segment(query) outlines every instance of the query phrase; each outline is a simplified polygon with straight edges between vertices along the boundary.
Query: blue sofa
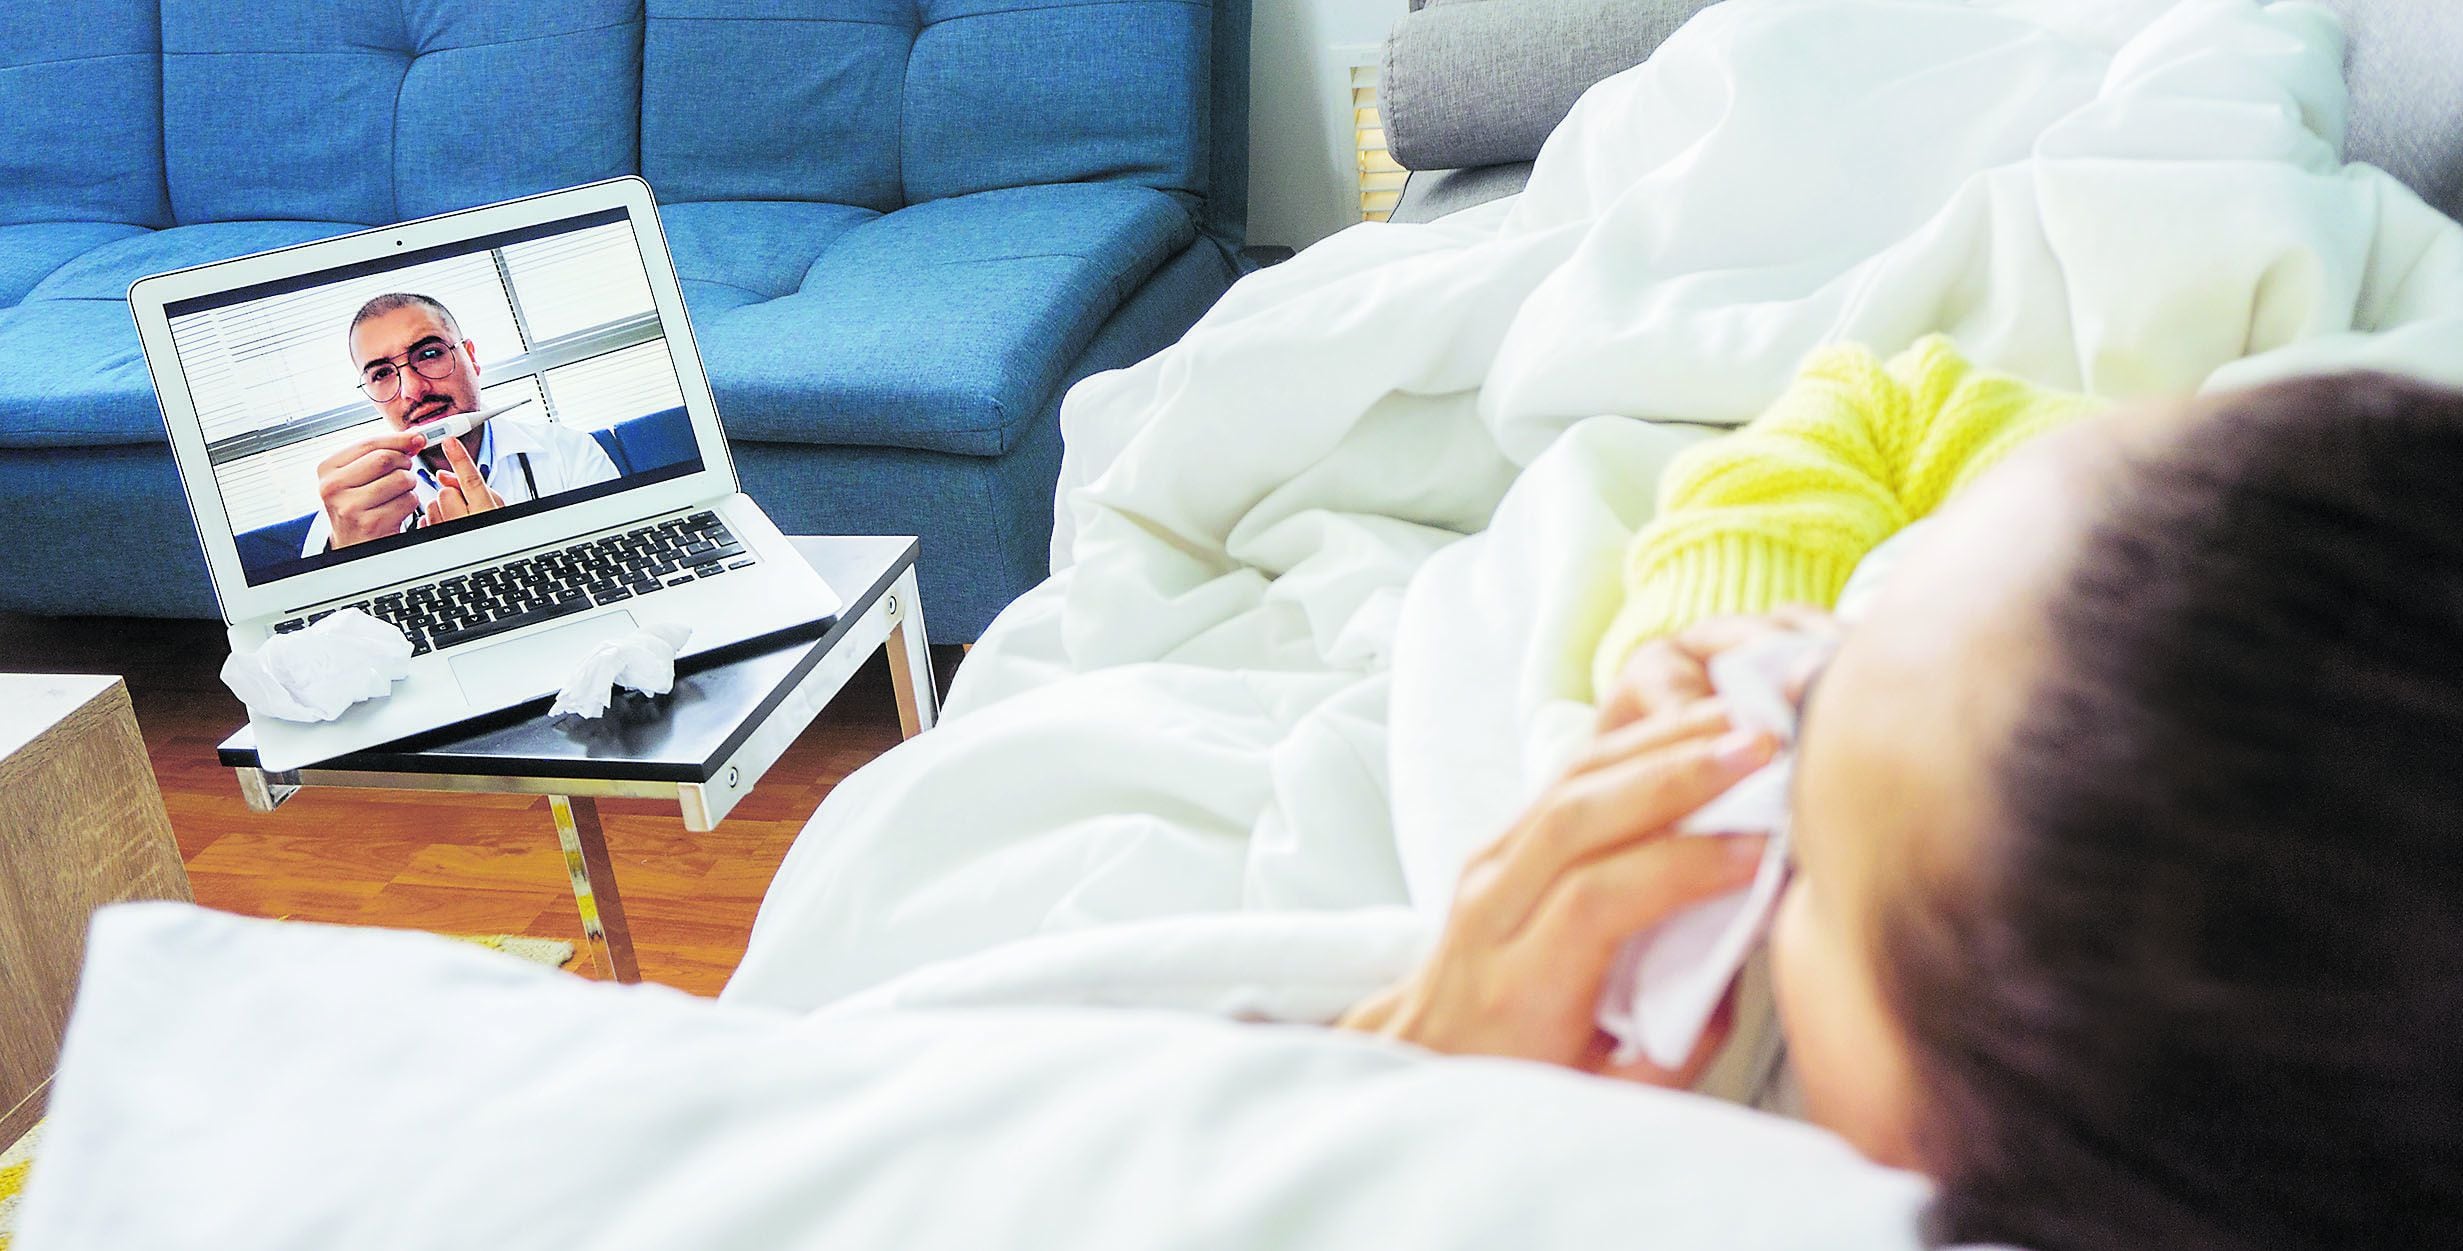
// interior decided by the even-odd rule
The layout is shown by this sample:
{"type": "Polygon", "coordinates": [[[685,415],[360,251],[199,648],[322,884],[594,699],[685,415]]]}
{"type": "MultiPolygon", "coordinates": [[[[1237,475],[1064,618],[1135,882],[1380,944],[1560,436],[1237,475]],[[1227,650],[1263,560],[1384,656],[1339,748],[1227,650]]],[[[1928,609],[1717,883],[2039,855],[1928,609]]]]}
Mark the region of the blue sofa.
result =
{"type": "Polygon", "coordinates": [[[144,274],[619,174],[642,173],[654,188],[704,360],[745,486],[790,533],[919,533],[926,612],[937,640],[968,640],[1045,570],[1063,391],[1086,374],[1133,363],[1176,339],[1236,277],[1246,174],[1247,0],[78,0],[74,5],[0,4],[0,611],[212,617],[216,611],[123,295],[144,274]]]}

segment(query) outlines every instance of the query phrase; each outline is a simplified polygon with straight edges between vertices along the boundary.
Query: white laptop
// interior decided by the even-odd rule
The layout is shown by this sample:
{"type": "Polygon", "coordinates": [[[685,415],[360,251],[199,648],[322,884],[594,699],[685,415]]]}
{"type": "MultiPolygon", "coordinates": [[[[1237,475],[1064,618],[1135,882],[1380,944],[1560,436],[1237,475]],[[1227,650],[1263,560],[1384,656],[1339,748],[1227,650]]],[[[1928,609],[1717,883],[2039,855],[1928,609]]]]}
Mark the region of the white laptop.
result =
{"type": "Polygon", "coordinates": [[[594,645],[655,623],[689,626],[686,656],[827,621],[841,602],[737,484],[647,183],[623,178],[143,278],[128,296],[234,650],[245,652],[348,606],[401,626],[417,648],[406,680],[326,723],[251,716],[262,767],[279,772],[552,695],[594,645]]]}

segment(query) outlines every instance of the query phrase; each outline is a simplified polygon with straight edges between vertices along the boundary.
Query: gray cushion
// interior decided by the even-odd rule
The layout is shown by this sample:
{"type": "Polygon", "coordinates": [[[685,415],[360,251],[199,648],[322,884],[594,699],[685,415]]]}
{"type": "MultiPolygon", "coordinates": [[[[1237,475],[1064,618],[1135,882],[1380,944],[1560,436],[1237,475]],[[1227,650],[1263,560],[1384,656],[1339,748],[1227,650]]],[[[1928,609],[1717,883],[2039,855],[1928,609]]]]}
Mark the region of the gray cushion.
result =
{"type": "Polygon", "coordinates": [[[1403,17],[1387,44],[1380,92],[1391,155],[1407,169],[1434,169],[1529,161],[1584,90],[1601,79],[1639,63],[1709,0],[1440,0],[1403,17]]]}
{"type": "Polygon", "coordinates": [[[2342,18],[2350,38],[2347,71],[2353,102],[2347,157],[2385,169],[2449,215],[2463,217],[2463,4],[2455,0],[2326,0],[2342,18]]]}
{"type": "Polygon", "coordinates": [[[1388,220],[1399,222],[1425,222],[1521,191],[1528,181],[1534,166],[1530,161],[1478,167],[1416,171],[1407,177],[1404,191],[1388,220]]]}

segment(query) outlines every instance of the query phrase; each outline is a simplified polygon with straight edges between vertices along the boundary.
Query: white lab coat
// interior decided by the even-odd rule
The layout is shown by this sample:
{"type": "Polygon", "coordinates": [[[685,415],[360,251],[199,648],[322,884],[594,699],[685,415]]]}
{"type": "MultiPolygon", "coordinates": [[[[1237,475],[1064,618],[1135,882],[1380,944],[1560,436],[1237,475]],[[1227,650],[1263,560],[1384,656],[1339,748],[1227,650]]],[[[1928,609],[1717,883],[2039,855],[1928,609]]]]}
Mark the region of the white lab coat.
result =
{"type": "MultiPolygon", "coordinates": [[[[475,460],[488,484],[508,505],[618,478],[619,471],[596,440],[587,433],[543,420],[505,416],[494,419],[481,428],[481,445],[475,460]]],[[[440,489],[434,475],[421,465],[414,470],[420,511],[404,523],[405,531],[416,526],[432,507],[440,489]]],[[[321,509],[312,520],[303,543],[302,556],[314,556],[327,550],[331,535],[330,519],[321,509]]]]}

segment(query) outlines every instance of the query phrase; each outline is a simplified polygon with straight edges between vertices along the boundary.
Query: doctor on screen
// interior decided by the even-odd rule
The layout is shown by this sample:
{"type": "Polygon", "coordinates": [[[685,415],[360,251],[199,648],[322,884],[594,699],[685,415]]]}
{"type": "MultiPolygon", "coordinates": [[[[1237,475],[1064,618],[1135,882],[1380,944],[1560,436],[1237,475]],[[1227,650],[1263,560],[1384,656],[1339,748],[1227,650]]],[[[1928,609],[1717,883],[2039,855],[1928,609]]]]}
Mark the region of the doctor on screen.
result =
{"type": "Polygon", "coordinates": [[[506,505],[615,479],[620,473],[596,441],[585,433],[525,415],[502,415],[466,435],[424,448],[415,427],[480,407],[477,352],[445,305],[425,295],[393,292],[372,298],[358,311],[349,329],[350,354],[363,390],[394,431],[346,445],[317,465],[320,512],[310,524],[302,555],[312,555],[425,526],[439,525],[506,505]]]}

